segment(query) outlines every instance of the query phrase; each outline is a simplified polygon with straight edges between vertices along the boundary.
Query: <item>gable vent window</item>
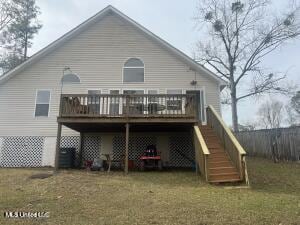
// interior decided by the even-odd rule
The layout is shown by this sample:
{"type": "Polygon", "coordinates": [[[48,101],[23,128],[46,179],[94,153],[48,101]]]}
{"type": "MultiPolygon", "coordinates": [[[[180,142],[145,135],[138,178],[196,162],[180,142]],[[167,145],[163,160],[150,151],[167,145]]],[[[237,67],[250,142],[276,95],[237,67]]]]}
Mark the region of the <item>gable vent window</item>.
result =
{"type": "Polygon", "coordinates": [[[35,114],[35,117],[48,117],[49,113],[50,98],[50,94],[51,95],[49,90],[38,90],[36,96],[35,114]]]}
{"type": "Polygon", "coordinates": [[[125,62],[123,69],[123,81],[126,82],[144,82],[144,63],[139,59],[135,58],[131,58],[125,62]]]}

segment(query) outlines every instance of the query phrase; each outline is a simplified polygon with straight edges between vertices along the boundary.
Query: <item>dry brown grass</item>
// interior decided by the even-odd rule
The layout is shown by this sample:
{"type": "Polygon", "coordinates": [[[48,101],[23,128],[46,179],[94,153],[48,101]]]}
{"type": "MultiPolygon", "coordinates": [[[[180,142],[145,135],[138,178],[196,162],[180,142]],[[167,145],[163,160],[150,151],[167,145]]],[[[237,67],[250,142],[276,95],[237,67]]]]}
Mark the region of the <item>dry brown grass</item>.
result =
{"type": "Polygon", "coordinates": [[[126,176],[119,172],[113,172],[108,175],[106,173],[78,171],[77,170],[63,171],[58,175],[43,179],[29,179],[31,175],[47,172],[43,169],[0,169],[0,224],[109,224],[228,224],[300,224],[300,164],[294,163],[285,163],[275,164],[269,161],[260,159],[249,159],[248,163],[251,185],[252,189],[226,189],[221,186],[212,186],[204,182],[192,172],[133,172],[126,176]],[[51,216],[47,219],[3,219],[3,212],[8,210],[16,211],[49,211],[51,216]]]}

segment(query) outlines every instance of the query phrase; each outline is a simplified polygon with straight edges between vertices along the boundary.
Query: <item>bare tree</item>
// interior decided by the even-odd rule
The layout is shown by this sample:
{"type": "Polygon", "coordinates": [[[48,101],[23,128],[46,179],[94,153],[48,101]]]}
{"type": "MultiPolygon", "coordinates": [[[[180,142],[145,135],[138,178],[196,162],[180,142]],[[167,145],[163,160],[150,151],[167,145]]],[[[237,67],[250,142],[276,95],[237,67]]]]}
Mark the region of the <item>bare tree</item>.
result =
{"type": "Polygon", "coordinates": [[[286,119],[287,125],[288,123],[290,127],[297,126],[298,126],[300,121],[299,120],[299,114],[298,116],[290,105],[286,105],[285,109],[286,115],[286,119]]]}
{"type": "Polygon", "coordinates": [[[200,28],[207,36],[203,37],[203,41],[197,42],[197,58],[199,62],[210,67],[222,78],[229,82],[230,96],[230,101],[232,112],[232,122],[234,131],[238,131],[238,119],[237,104],[240,100],[267,92],[272,93],[285,93],[289,90],[283,87],[280,83],[287,75],[273,72],[271,73],[262,67],[261,61],[270,53],[289,40],[293,39],[300,35],[300,25],[298,18],[299,8],[292,5],[286,8],[288,10],[279,14],[272,10],[272,5],[270,0],[247,0],[241,1],[235,0],[234,2],[226,0],[200,0],[196,19],[200,28]]]}
{"type": "Polygon", "coordinates": [[[289,103],[289,104],[286,105],[286,109],[287,121],[290,126],[299,126],[300,124],[300,91],[297,91],[292,97],[289,103]]]}
{"type": "Polygon", "coordinates": [[[283,103],[279,101],[273,100],[266,102],[260,106],[258,113],[261,122],[264,124],[265,128],[272,128],[271,132],[270,141],[271,147],[272,157],[275,163],[279,161],[278,147],[279,143],[279,139],[281,135],[281,129],[277,129],[280,128],[283,121],[284,115],[284,110],[283,103]]]}
{"type": "Polygon", "coordinates": [[[295,109],[295,111],[298,115],[299,117],[300,115],[300,91],[297,91],[295,95],[291,98],[291,106],[294,111],[295,109]]]}
{"type": "Polygon", "coordinates": [[[284,118],[284,110],[283,103],[279,101],[273,100],[265,102],[261,105],[258,111],[258,114],[260,122],[264,125],[264,128],[269,129],[280,128],[284,118]]]}

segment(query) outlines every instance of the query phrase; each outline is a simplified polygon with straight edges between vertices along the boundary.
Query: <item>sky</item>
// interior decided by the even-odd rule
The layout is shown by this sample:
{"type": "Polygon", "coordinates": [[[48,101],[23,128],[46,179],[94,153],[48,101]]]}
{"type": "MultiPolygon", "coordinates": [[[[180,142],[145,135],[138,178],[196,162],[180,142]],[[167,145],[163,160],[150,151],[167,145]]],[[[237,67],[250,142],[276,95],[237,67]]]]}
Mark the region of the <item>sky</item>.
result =
{"type": "MultiPolygon", "coordinates": [[[[40,8],[42,12],[38,19],[42,22],[43,27],[35,37],[33,41],[33,45],[28,54],[31,55],[52,42],[108,5],[112,5],[160,37],[191,57],[196,42],[204,37],[196,26],[194,18],[196,14],[196,10],[199,0],[189,0],[187,1],[177,0],[83,0],[36,0],[37,4],[40,8]]],[[[263,61],[264,67],[274,69],[274,71],[286,73],[287,71],[288,77],[287,82],[300,86],[300,63],[299,59],[300,47],[300,39],[285,45],[271,54],[263,61]]],[[[238,107],[240,123],[245,123],[250,122],[256,119],[255,115],[261,103],[270,97],[268,96],[260,99],[254,98],[248,98],[239,103],[238,107]]],[[[222,116],[228,124],[231,124],[231,116],[230,107],[222,106],[222,116]]],[[[281,7],[286,0],[275,0],[277,6],[281,7]]],[[[274,96],[270,98],[278,98],[287,103],[288,99],[279,96],[274,96]]]]}

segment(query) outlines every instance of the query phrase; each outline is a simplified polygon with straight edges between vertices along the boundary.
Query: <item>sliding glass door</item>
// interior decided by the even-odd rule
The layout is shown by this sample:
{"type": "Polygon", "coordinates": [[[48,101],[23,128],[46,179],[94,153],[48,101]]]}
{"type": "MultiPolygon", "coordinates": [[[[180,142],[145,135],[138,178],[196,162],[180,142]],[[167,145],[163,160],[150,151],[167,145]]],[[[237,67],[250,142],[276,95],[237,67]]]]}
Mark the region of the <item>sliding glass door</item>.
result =
{"type": "Polygon", "coordinates": [[[191,94],[195,95],[196,101],[196,109],[197,119],[202,122],[206,122],[206,115],[204,101],[204,91],[202,90],[188,90],[187,89],[186,94],[191,94]]]}

